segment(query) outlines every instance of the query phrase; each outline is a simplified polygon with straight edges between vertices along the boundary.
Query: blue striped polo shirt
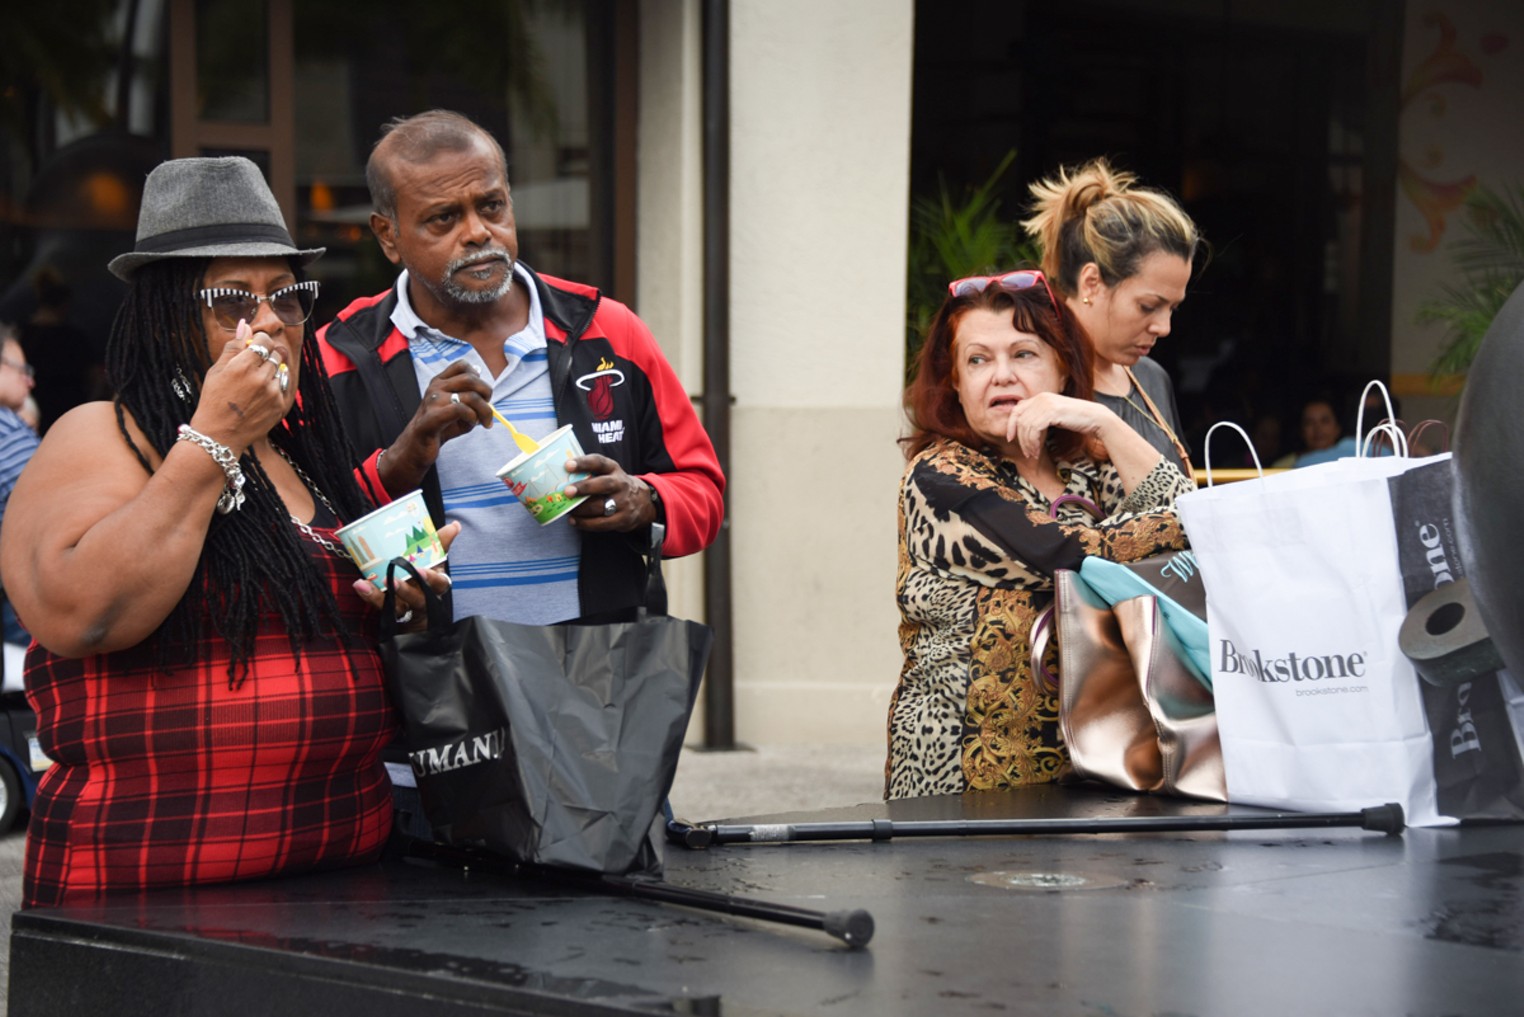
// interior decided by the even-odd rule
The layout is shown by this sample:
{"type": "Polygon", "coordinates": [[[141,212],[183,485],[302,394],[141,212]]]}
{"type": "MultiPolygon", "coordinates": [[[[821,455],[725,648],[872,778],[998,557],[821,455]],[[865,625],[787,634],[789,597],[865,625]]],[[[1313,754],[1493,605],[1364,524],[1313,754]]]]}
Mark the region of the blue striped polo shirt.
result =
{"type": "MultiPolygon", "coordinates": [[[[0,406],[0,518],[2,518],[10,496],[21,473],[37,449],[39,442],[37,434],[11,409],[0,406]]],[[[31,640],[16,618],[8,600],[0,613],[3,617],[4,640],[10,643],[24,645],[31,640]]],[[[13,683],[8,681],[5,687],[11,689],[13,683]]],[[[14,677],[19,680],[19,669],[14,677]]],[[[9,670],[0,668],[8,675],[9,670]]]]}
{"type": "MultiPolygon", "coordinates": [[[[447,520],[463,523],[449,554],[456,618],[484,616],[526,624],[549,624],[574,618],[580,613],[577,582],[581,537],[564,518],[542,527],[521,506],[495,472],[519,453],[508,430],[495,422],[491,428],[480,427],[442,444],[437,465],[447,520]]],[[[465,341],[450,337],[421,321],[408,300],[408,274],[404,270],[396,284],[398,300],[390,320],[408,340],[420,392],[447,366],[464,358],[492,385],[494,406],[521,431],[539,441],[557,428],[549,376],[543,309],[529,277],[516,264],[515,271],[532,299],[527,327],[503,340],[507,368],[494,380],[481,356],[465,341]]]]}

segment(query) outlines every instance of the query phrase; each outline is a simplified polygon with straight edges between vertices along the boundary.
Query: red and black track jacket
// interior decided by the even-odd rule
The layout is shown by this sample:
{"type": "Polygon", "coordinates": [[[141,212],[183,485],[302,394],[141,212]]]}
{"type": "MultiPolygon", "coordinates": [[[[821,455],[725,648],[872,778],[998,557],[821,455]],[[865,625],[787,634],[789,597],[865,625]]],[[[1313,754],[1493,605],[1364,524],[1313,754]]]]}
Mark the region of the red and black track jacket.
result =
{"type": "MultiPolygon", "coordinates": [[[[709,437],[694,412],[689,398],[647,327],[627,306],[601,295],[595,288],[530,272],[544,312],[549,372],[558,425],[572,424],[583,449],[608,456],[656,488],[666,513],[665,557],[676,557],[700,551],[715,539],[723,517],[725,480],[709,437]]],[[[353,302],[317,334],[346,432],[376,490],[383,490],[375,467],[379,453],[400,435],[421,400],[407,340],[390,320],[398,297],[394,289],[353,302]]],[[[648,534],[601,534],[579,531],[583,539],[578,584],[583,619],[624,614],[640,602],[646,572],[639,548],[647,546],[648,534]]],[[[422,487],[437,526],[445,522],[438,473],[431,467],[422,487]]]]}

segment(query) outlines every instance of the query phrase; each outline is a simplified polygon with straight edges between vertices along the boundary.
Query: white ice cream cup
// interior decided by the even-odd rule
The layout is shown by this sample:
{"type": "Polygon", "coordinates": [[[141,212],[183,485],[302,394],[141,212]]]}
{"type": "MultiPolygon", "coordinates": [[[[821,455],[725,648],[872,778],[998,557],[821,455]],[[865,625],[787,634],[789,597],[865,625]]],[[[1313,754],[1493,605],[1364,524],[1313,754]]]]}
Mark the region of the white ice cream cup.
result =
{"type": "Polygon", "coordinates": [[[401,557],[418,567],[433,567],[446,560],[445,550],[439,539],[421,491],[413,491],[337,530],[338,536],[364,575],[379,589],[385,589],[387,566],[393,558],[401,557]]]}
{"type": "Polygon", "coordinates": [[[590,473],[569,473],[566,469],[567,462],[584,454],[571,425],[564,425],[541,440],[539,449],[532,453],[522,453],[499,470],[497,474],[536,521],[543,525],[553,522],[586,500],[586,495],[568,499],[563,491],[566,486],[586,479],[590,473]]]}

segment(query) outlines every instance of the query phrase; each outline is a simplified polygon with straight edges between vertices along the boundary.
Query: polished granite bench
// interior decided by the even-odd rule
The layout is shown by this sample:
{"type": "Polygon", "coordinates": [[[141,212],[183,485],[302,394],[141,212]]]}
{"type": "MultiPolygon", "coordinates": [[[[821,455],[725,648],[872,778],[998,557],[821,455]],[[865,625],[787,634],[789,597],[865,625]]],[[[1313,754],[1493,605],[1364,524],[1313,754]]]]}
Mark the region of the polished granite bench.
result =
{"type": "MultiPolygon", "coordinates": [[[[568,1014],[1072,1014],[1118,1015],[1492,1014],[1524,1012],[1524,825],[1411,830],[1398,837],[1352,829],[896,839],[668,849],[666,880],[673,884],[825,911],[864,908],[877,928],[868,946],[855,950],[821,932],[593,892],[484,870],[395,859],[360,869],[235,886],[149,893],[96,906],[17,913],[13,921],[9,996],[11,1017],[93,1014],[341,1015],[568,1014]]],[[[1253,809],[1051,786],[1000,793],[930,798],[759,818],[768,823],[1256,814],[1253,809]]]]}

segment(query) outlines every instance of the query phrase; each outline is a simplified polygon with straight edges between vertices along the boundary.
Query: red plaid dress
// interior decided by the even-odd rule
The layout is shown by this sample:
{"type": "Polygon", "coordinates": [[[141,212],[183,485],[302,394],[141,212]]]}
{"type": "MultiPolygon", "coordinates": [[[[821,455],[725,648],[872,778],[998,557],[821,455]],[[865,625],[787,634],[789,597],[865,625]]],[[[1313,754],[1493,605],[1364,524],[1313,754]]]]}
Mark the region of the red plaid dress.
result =
{"type": "MultiPolygon", "coordinates": [[[[27,658],[26,683],[43,749],[54,763],[41,780],[27,833],[24,908],[85,900],[107,891],[240,880],[369,861],[378,856],[391,827],[390,786],[380,754],[396,725],[373,642],[345,649],[335,640],[310,644],[297,662],[274,610],[262,618],[248,677],[235,689],[229,689],[227,644],[211,635],[197,664],[166,673],[155,669],[148,647],[79,659],[58,658],[34,644],[27,658]]],[[[367,633],[366,607],[353,592],[356,569],[307,541],[312,562],[328,576],[351,632],[367,633]]],[[[332,530],[317,530],[337,545],[332,530]]]]}

